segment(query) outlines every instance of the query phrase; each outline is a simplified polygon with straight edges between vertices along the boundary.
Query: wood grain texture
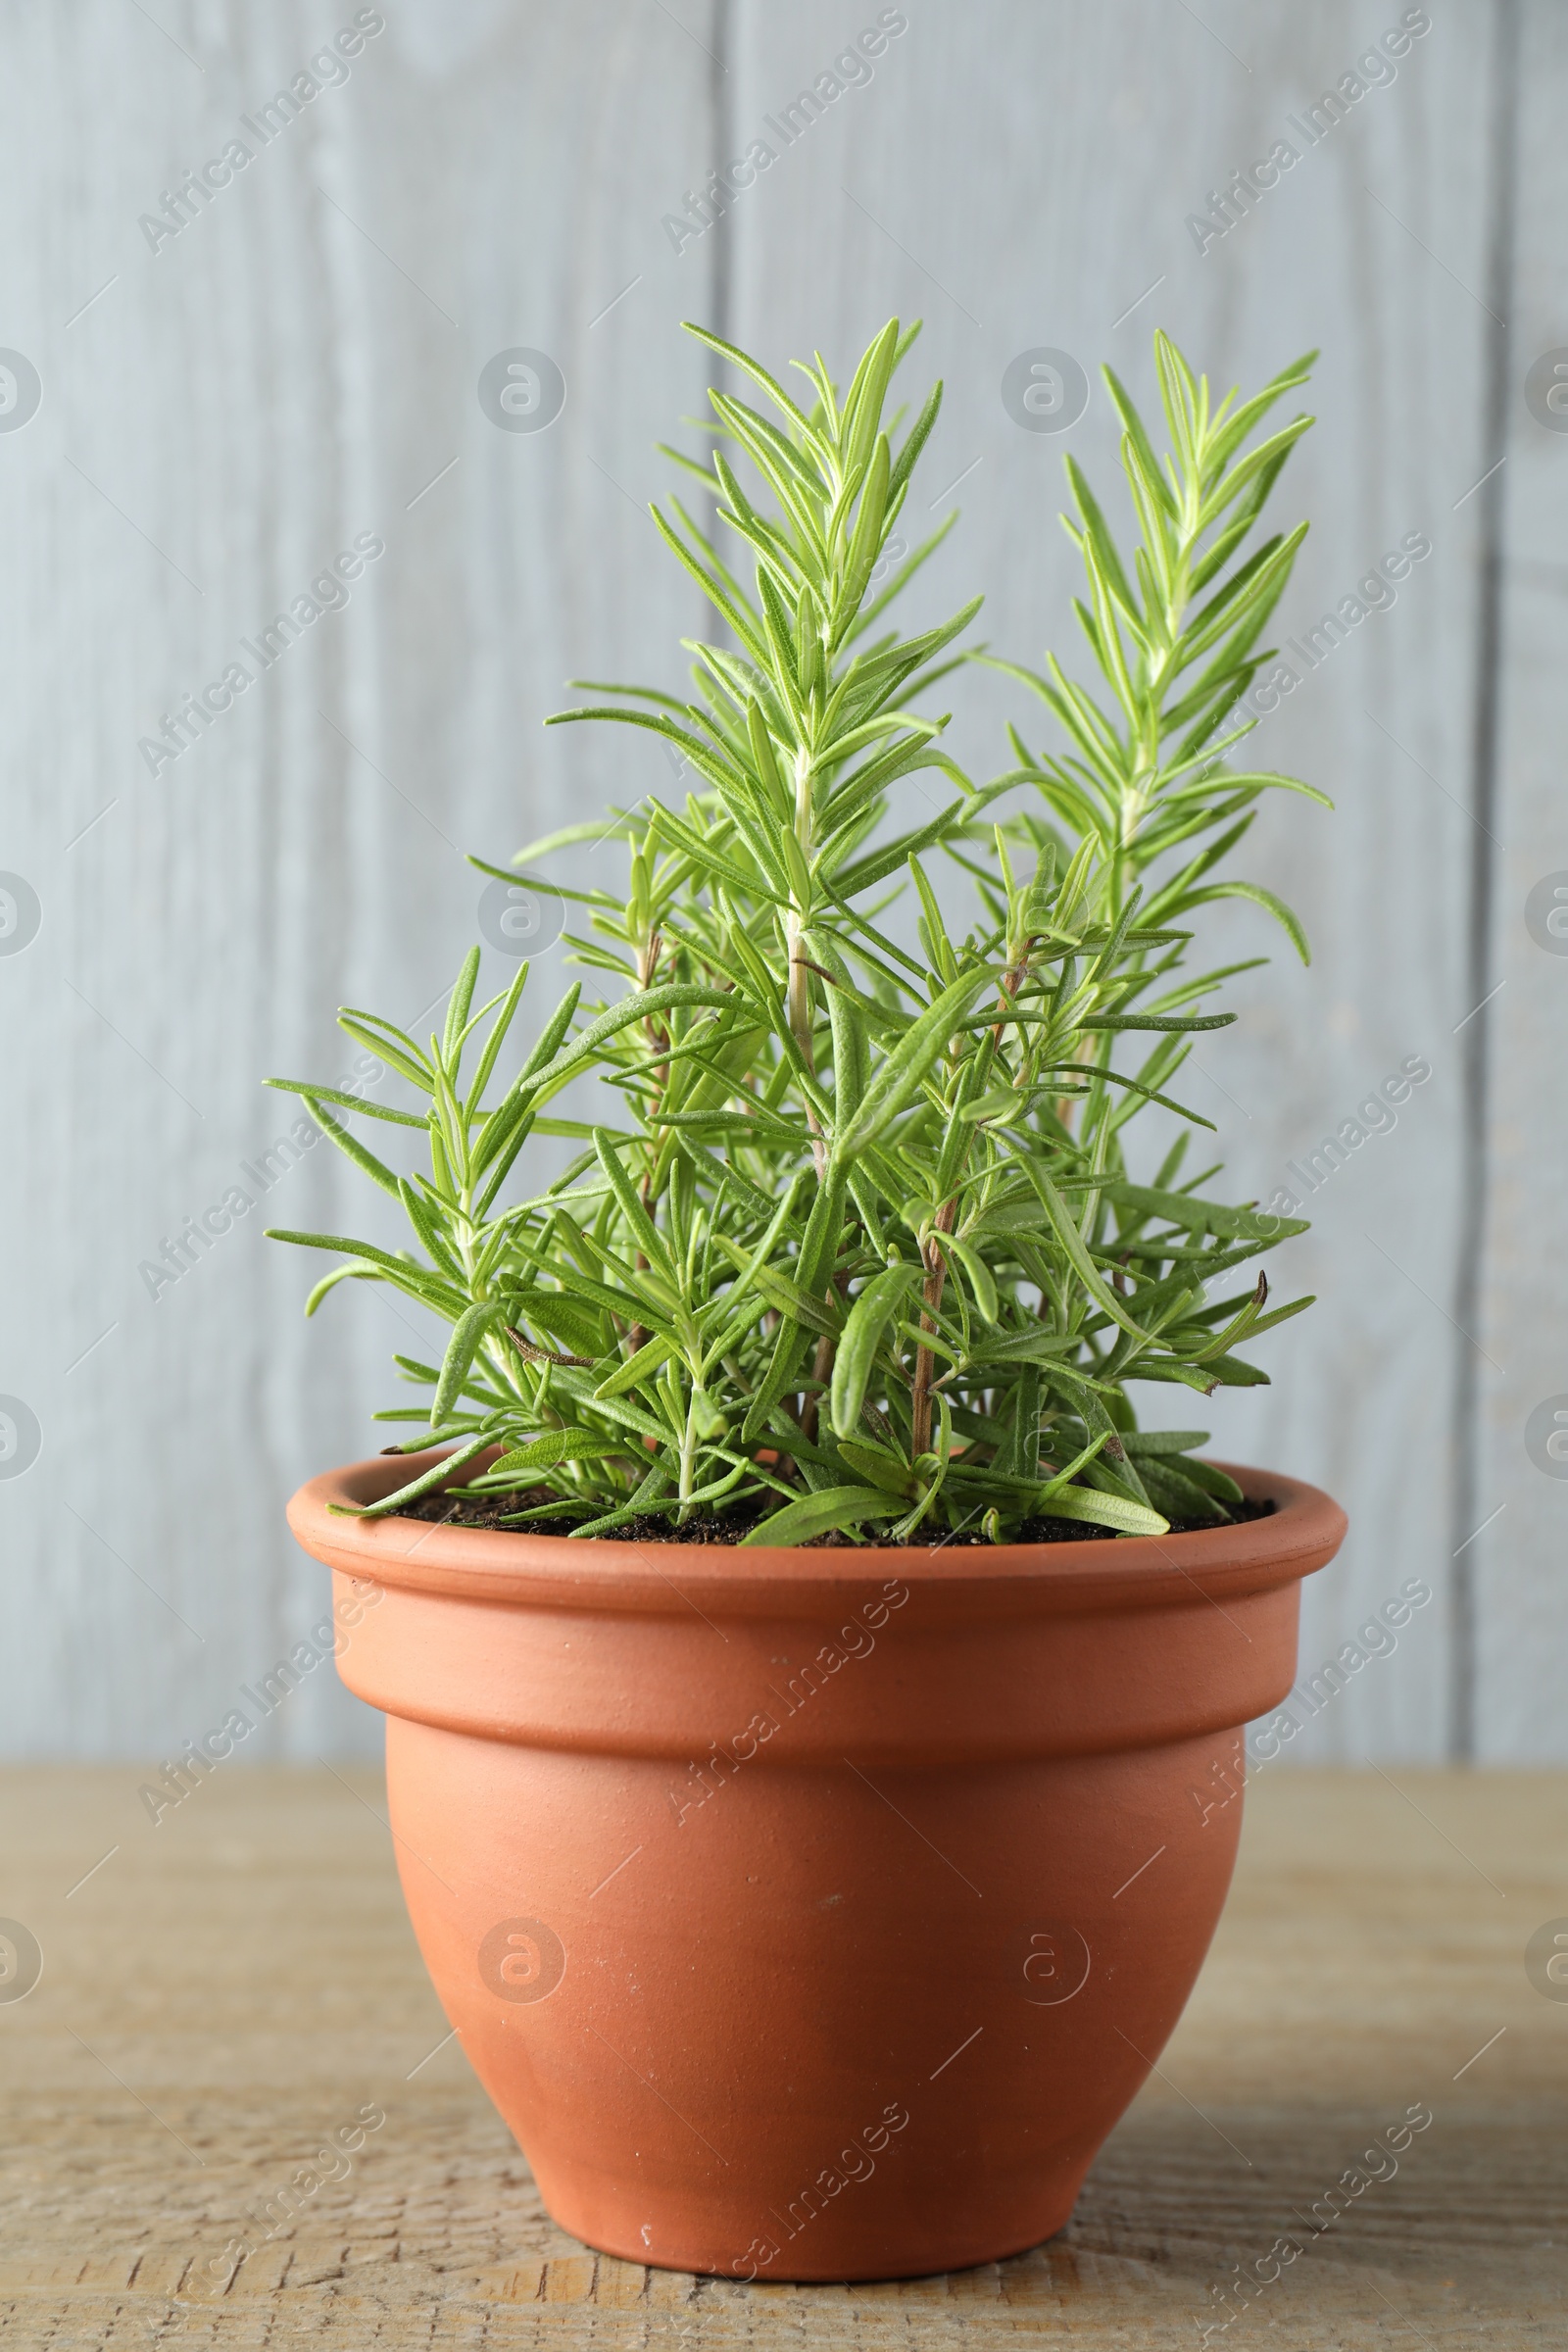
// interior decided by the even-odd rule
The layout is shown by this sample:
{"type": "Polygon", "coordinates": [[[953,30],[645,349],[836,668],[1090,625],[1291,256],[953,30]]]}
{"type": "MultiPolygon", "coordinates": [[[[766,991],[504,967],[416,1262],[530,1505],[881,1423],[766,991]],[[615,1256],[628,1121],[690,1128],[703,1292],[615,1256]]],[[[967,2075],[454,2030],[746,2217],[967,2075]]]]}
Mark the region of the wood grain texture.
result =
{"type": "Polygon", "coordinates": [[[0,2005],[6,2091],[0,2153],[0,2332],[20,2345],[248,2344],[881,2346],[1045,2338],[1154,2348],[1265,2340],[1287,2352],[1368,2352],[1387,2344],[1543,2346],[1559,2342],[1568,2310],[1562,2264],[1564,2011],[1527,1984],[1519,1958],[1525,1936],[1558,1907],[1568,1787],[1552,1775],[1276,1774],[1253,1787],[1233,1896],[1191,2004],[1153,2078],[1100,2156],[1067,2230],[1016,2261],[897,2285],[751,2288],[601,2259],[553,2229],[526,2167],[446,2033],[403,1916],[377,1775],[273,1770],[215,1777],[154,1831],[136,1809],[131,1770],[10,1771],[0,1788],[11,1835],[7,1899],[42,1943],[45,1975],[25,2001],[0,2005]],[[1388,2177],[1313,2238],[1311,2209],[1376,2134],[1419,2103],[1435,2117],[1388,2177]],[[328,2133],[368,2107],[385,2113],[344,2177],[278,2204],[328,2133]],[[1228,2328],[1223,2295],[1284,2234],[1303,2250],[1228,2328]],[[74,1894],[65,1892],[111,1843],[119,1848],[74,1894]]]}
{"type": "MultiPolygon", "coordinates": [[[[944,374],[948,407],[925,469],[927,518],[965,512],[915,601],[932,612],[986,584],[985,635],[1015,659],[1072,650],[1069,551],[1055,522],[1065,446],[1101,477],[1116,463],[1103,392],[1065,438],[1020,432],[999,398],[1006,362],[1042,343],[1118,366],[1147,397],[1151,328],[1164,322],[1222,384],[1322,344],[1309,435],[1286,502],[1315,519],[1281,626],[1308,627],[1411,530],[1434,551],[1265,723],[1259,748],[1334,792],[1335,818],[1284,801],[1258,823],[1250,869],[1300,907],[1316,952],[1240,980],[1241,1025],[1205,1049],[1192,1086],[1242,1189],[1268,1195],[1409,1054],[1434,1072],[1308,1202],[1314,1232],[1280,1257],[1281,1283],[1322,1302],[1266,1348],[1275,1387],[1211,1407],[1216,1449],[1317,1479],[1348,1504],[1351,1539],[1305,1597],[1302,1668],[1313,1673],[1409,1578],[1436,1599],[1301,1732],[1301,1753],[1435,1758],[1446,1750],[1455,1663],[1489,1755],[1561,1753],[1555,1489],[1518,1450],[1523,1414],[1568,1381],[1539,1315],[1559,1118],[1548,1045],[1559,966],[1524,937],[1516,902],[1564,851],[1553,795],[1556,442],[1514,406],[1504,712],[1509,796],[1496,942],[1511,983],[1485,1017],[1496,1077],[1484,1348],[1506,1372],[1455,1431],[1460,1263],[1478,1182],[1463,1150],[1474,732],[1487,412],[1496,7],[1449,11],[1232,232],[1200,253],[1184,221],[1398,19],[1366,7],[986,0],[960,12],[915,3],[863,84],[845,88],[706,235],[674,243],[662,221],[876,19],[822,0],[405,0],[353,63],[175,236],[150,252],[137,219],[295,74],[352,10],[178,0],[152,14],[88,0],[75,10],[3,14],[17,100],[0,178],[15,222],[2,340],[30,356],[45,383],[39,415],[0,442],[6,819],[0,860],[38,893],[42,929],[0,972],[14,1151],[3,1156],[0,1386],[38,1415],[44,1457],[0,1492],[7,1688],[0,1751],[109,1756],[200,1732],[320,1613],[321,1579],[282,1532],[282,1499],[312,1470],[370,1449],[392,1351],[418,1337],[386,1299],[357,1287],[302,1325],[307,1262],[261,1241],[263,1222],[391,1233],[350,1170],[316,1149],[155,1302],[137,1266],[236,1182],[293,1115],[264,1075],[346,1073],[338,1002],[427,1013],[472,937],[481,880],[464,860],[675,783],[653,747],[539,725],[575,674],[679,683],[697,608],[641,511],[671,479],[654,445],[701,406],[708,369],[678,321],[721,323],[778,363],[814,343],[843,367],[891,309],[927,319],[910,377],[944,374]],[[136,742],[210,679],[360,531],[387,551],[177,761],[149,776],[136,742]],[[484,362],[516,345],[551,353],[568,389],[547,432],[499,432],[475,397],[484,362]],[[1452,1645],[1459,1455],[1474,1446],[1477,1514],[1511,1505],[1474,1550],[1482,1628],[1474,1674],[1452,1645]]],[[[1530,0],[1527,132],[1518,149],[1522,354],[1552,335],[1553,131],[1566,73],[1560,29],[1530,0]]],[[[269,1734],[279,1753],[369,1753],[378,1728],[322,1676],[269,1734]]],[[[1007,716],[1046,738],[1013,690],[977,674],[954,683],[955,748],[981,774],[1002,764],[1007,716]]],[[[1232,909],[1215,934],[1237,958],[1275,950],[1260,914],[1232,909]]]]}

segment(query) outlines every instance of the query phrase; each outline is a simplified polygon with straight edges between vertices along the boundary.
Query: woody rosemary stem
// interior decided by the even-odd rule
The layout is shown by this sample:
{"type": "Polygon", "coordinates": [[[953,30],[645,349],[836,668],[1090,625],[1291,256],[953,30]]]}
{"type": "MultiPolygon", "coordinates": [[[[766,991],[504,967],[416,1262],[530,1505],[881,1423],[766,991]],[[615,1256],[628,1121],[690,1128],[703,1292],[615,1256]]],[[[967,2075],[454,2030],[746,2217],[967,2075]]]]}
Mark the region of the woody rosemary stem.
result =
{"type": "MultiPolygon", "coordinates": [[[[931,1386],[934,1374],[934,1357],[931,1348],[923,1344],[917,1348],[911,1395],[911,1455],[916,1458],[930,1449],[932,1418],[931,1386]]],[[[934,1317],[940,1306],[946,1276],[946,1260],[935,1239],[929,1239],[923,1252],[926,1275],[922,1290],[921,1332],[934,1331],[934,1317]]],[[[956,1197],[941,1204],[935,1220],[935,1232],[951,1234],[956,1217],[956,1197]]]]}
{"type": "MultiPolygon", "coordinates": [[[[657,929],[651,933],[638,958],[638,983],[644,991],[653,985],[663,944],[657,929]]],[[[628,1327],[625,1337],[625,1355],[628,1360],[646,1344],[649,1334],[642,1324],[635,1322],[628,1327]]],[[[642,1024],[650,1043],[659,1052],[666,1051],[669,1043],[667,1031],[657,1020],[649,1019],[642,1024]]],[[[667,1059],[656,1065],[653,1103],[656,1109],[662,1101],[669,1077],[669,1064],[667,1059]]],[[[652,1209],[653,1160],[644,1170],[639,1190],[644,1208],[652,1209]]],[[[638,1271],[647,1270],[646,1255],[639,1250],[635,1257],[638,1271]]]]}
{"type": "Polygon", "coordinates": [[[835,1351],[835,1342],[831,1336],[824,1335],[818,1340],[813,1356],[811,1375],[814,1386],[811,1392],[802,1396],[799,1420],[803,1435],[809,1441],[816,1439],[819,1417],[818,1393],[825,1393],[831,1380],[835,1351]]]}
{"type": "MultiPolygon", "coordinates": [[[[799,898],[805,885],[799,882],[785,923],[787,962],[787,1007],[790,1029],[808,1071],[814,1067],[810,963],[804,952],[808,916],[799,898]]],[[[803,745],[795,757],[795,837],[801,852],[801,863],[808,872],[812,840],[812,772],[809,752],[803,745]]],[[[799,1398],[798,1420],[808,1441],[816,1438],[818,1418],[817,1395],[830,1381],[835,1350],[832,1339],[825,1336],[817,1343],[812,1365],[813,1389],[799,1398]]],[[[814,1106],[808,1100],[806,1107],[818,1185],[826,1180],[827,1147],[814,1106]]]]}

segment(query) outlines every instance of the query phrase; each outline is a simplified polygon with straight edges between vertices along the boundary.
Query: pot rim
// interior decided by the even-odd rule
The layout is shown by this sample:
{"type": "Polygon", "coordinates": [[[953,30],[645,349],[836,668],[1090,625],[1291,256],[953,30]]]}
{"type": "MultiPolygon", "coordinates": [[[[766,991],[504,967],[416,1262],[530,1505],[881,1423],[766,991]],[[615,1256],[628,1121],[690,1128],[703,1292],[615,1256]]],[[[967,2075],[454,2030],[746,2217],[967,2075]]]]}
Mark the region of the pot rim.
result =
{"type": "Polygon", "coordinates": [[[1336,1554],[1348,1525],[1344,1510],[1323,1491],[1276,1472],[1220,1462],[1250,1498],[1276,1504],[1267,1518],[1158,1538],[1127,1537],[1035,1544],[830,1548],[651,1544],[610,1537],[579,1540],[531,1531],[462,1528],[391,1516],[369,1522],[332,1514],[330,1503],[369,1503],[441,1459],[443,1447],[419,1455],[376,1456],[325,1472],[301,1487],[288,1503],[289,1528],[312,1555],[342,1574],[415,1593],[514,1605],[666,1614],[707,1606],[742,1617],[810,1612],[880,1583],[958,1599],[978,1612],[1117,1613],[1264,1592],[1313,1573],[1336,1554]]]}

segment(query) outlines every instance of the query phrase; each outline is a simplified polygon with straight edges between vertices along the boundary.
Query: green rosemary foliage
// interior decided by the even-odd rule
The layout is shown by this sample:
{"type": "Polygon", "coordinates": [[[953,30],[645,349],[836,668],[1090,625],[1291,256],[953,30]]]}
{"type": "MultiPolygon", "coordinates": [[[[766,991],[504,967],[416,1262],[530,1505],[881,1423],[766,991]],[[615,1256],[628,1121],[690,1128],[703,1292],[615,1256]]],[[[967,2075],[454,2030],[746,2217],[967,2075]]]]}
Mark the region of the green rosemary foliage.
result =
{"type": "MultiPolygon", "coordinates": [[[[906,430],[888,396],[913,335],[888,323],[842,396],[818,355],[798,400],[749,356],[693,328],[748,380],[761,406],[713,392],[715,443],[700,473],[725,537],[719,545],[676,499],[655,523],[723,622],[728,643],[695,642],[691,699],[615,685],[553,722],[616,721],[661,735],[692,772],[685,804],[612,812],[630,858],[627,891],[564,891],[587,914],[572,953],[609,983],[599,1004],[570,990],[515,1075],[496,1077],[528,972],[475,1013],[476,949],[426,1050],[373,1014],[345,1011],[341,1023],[426,1098],[417,1114],[289,1080],[337,1144],[406,1209],[417,1248],[393,1253],[341,1236],[277,1236],[343,1254],[306,1309],[343,1277],[390,1282],[451,1328],[441,1364],[397,1359],[429,1401],[380,1417],[417,1424],[403,1450],[453,1449],[376,1510],[395,1510],[487,1453],[470,1487],[518,1498],[509,1522],[600,1535],[647,1514],[733,1513],[747,1543],[976,1526],[999,1541],[1044,1515],[1138,1534],[1230,1516],[1240,1491],[1193,1453],[1202,1432],[1140,1433],[1129,1385],[1260,1383],[1236,1348],[1310,1301],[1269,1310],[1266,1279],[1217,1286],[1301,1224],[1207,1199],[1212,1169],[1182,1181],[1183,1138],[1142,1181],[1124,1153],[1128,1123],[1152,1102],[1207,1127],[1169,1092],[1198,1033],[1235,1017],[1194,1009],[1244,964],[1190,975],[1186,917],[1225,895],[1257,901],[1306,953],[1297,918],[1266,890],[1216,873],[1268,787],[1311,788],[1236,761],[1250,722],[1231,723],[1304,528],[1250,546],[1271,486],[1307,418],[1253,439],[1305,362],[1243,404],[1218,406],[1163,335],[1154,347],[1171,450],[1161,468],[1134,404],[1107,369],[1139,540],[1128,567],[1079,468],[1067,461],[1088,597],[1076,607],[1102,681],[1096,698],[1051,659],[1043,675],[996,662],[1041,695],[1062,737],[978,788],[949,755],[927,698],[956,662],[978,599],[940,626],[906,636],[883,618],[943,533],[874,585],[942,397],[938,385],[906,430]],[[343,1128],[340,1109],[417,1129],[428,1138],[430,1174],[400,1177],[343,1128]],[[533,1197],[503,1199],[531,1135],[583,1145],[564,1176],[533,1197]],[[927,869],[949,859],[973,880],[978,912],[956,937],[927,869]],[[551,1117],[552,1100],[586,1073],[606,1090],[600,1124],[551,1117]],[[918,908],[913,956],[877,919],[900,888],[918,908]],[[992,805],[1024,791],[1035,800],[1000,822],[992,805]]],[[[605,830],[598,823],[539,842],[518,863],[605,830]]]]}

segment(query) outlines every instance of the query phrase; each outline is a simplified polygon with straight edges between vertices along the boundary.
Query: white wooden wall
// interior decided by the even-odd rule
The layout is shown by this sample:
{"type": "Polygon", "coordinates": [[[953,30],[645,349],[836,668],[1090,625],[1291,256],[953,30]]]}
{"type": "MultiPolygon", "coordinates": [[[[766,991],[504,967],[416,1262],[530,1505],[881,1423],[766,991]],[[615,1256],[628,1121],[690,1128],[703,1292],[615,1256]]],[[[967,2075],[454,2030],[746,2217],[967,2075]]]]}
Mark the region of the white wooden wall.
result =
{"type": "MultiPolygon", "coordinates": [[[[155,1302],[136,1270],[289,1122],[264,1074],[346,1072],[332,1012],[345,1000],[412,1018],[432,1004],[472,938],[480,879],[465,861],[668,782],[656,748],[539,726],[571,674],[678,680],[698,610],[643,514],[669,479],[654,445],[702,405],[707,368],[677,321],[705,319],[779,364],[816,345],[844,368],[890,311],[927,320],[911,377],[945,376],[948,403],[923,474],[933,522],[958,477],[963,519],[919,595],[932,612],[984,585],[990,642],[1023,661],[1073,648],[1070,552],[1055,521],[1065,447],[1115,492],[1102,359],[1151,395],[1150,333],[1163,323],[1223,386],[1323,347],[1287,505],[1314,518],[1281,626],[1308,627],[1409,532],[1433,551],[1265,724],[1267,752],[1334,792],[1335,818],[1284,800],[1257,826],[1250,866],[1303,912],[1316,959],[1250,975],[1195,1084],[1242,1190],[1267,1194],[1409,1055],[1432,1075],[1324,1187],[1279,1274],[1322,1302],[1268,1346],[1275,1386],[1211,1407],[1216,1448],[1320,1480],[1349,1507],[1350,1540],[1305,1600],[1302,1665],[1310,1673],[1410,1578],[1434,1596],[1295,1743],[1296,1755],[1550,1760],[1568,1756],[1565,1486],[1526,1455],[1529,1414],[1568,1387],[1561,1040],[1568,966],[1526,929],[1527,894],[1568,861],[1561,767],[1568,443],[1526,410],[1525,369],[1568,335],[1561,272],[1568,27],[1547,0],[1434,0],[1430,29],[1232,232],[1200,253],[1185,217],[1253,158],[1404,15],[1396,1],[970,0],[907,0],[883,53],[705,234],[676,251],[661,220],[879,16],[842,0],[394,0],[350,69],[155,253],[137,222],[357,14],[346,0],[13,1],[3,12],[10,130],[0,149],[7,235],[0,339],[39,372],[38,414],[0,437],[2,868],[31,890],[0,949],[7,1102],[0,1380],[42,1429],[39,1459],[0,1484],[1,1746],[10,1753],[138,1757],[203,1732],[320,1614],[325,1581],[284,1533],[283,1499],[313,1470],[370,1449],[404,1324],[371,1291],[341,1292],[305,1327],[306,1259],[262,1242],[263,1221],[364,1229],[379,1207],[320,1147],[155,1302]],[[361,533],[386,551],[179,760],[149,775],[137,743],[361,533]],[[1037,345],[1075,354],[1097,388],[1067,436],[1020,431],[999,395],[1006,363],[1037,345]],[[567,399],[548,431],[501,432],[478,406],[480,368],[514,346],[553,356],[567,399]]],[[[292,1756],[368,1752],[377,1727],[320,1673],[253,1742],[292,1756]]],[[[1022,699],[978,675],[956,689],[961,757],[989,773],[1022,699]]],[[[1274,947],[1259,916],[1234,909],[1217,928],[1239,956],[1274,947]]]]}

